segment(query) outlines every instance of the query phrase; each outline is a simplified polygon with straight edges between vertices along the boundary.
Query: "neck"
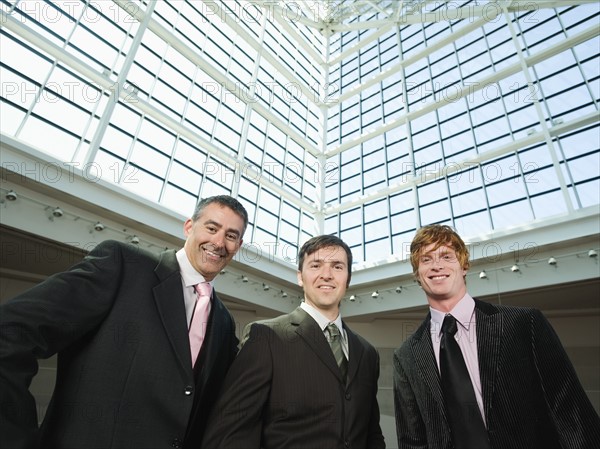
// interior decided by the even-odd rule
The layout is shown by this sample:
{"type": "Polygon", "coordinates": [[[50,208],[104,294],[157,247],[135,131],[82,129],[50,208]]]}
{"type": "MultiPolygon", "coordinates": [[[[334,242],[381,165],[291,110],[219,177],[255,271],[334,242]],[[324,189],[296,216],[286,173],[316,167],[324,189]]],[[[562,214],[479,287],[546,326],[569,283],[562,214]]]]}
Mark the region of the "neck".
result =
{"type": "Polygon", "coordinates": [[[457,304],[465,295],[459,297],[448,299],[439,299],[428,297],[427,299],[430,307],[444,313],[448,313],[452,311],[457,304]]]}
{"type": "Polygon", "coordinates": [[[332,308],[323,309],[321,308],[316,308],[319,312],[320,313],[331,322],[335,321],[335,320],[339,315],[339,311],[340,311],[339,307],[334,307],[332,308]]]}
{"type": "Polygon", "coordinates": [[[304,302],[314,310],[316,311],[330,322],[333,322],[338,317],[340,313],[340,309],[339,304],[337,307],[327,308],[321,308],[316,306],[309,301],[308,302],[305,296],[304,302]]]}
{"type": "Polygon", "coordinates": [[[337,310],[333,311],[321,311],[322,314],[331,322],[335,321],[336,319],[339,315],[339,311],[337,310]]]}

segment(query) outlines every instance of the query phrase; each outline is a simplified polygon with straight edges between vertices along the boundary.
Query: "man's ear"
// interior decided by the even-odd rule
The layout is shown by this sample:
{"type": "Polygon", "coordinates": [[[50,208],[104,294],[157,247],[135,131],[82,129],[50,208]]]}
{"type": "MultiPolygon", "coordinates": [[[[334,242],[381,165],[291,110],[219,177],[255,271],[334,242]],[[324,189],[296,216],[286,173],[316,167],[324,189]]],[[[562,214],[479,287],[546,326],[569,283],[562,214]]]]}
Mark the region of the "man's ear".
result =
{"type": "Polygon", "coordinates": [[[421,286],[421,282],[420,280],[417,272],[414,272],[413,275],[414,279],[417,283],[420,287],[421,286]]]}
{"type": "Polygon", "coordinates": [[[183,228],[185,237],[188,237],[191,233],[192,228],[193,226],[193,222],[191,218],[188,218],[184,223],[183,228]]]}
{"type": "Polygon", "coordinates": [[[297,277],[298,285],[301,287],[303,287],[302,274],[300,271],[297,271],[297,277]]]}

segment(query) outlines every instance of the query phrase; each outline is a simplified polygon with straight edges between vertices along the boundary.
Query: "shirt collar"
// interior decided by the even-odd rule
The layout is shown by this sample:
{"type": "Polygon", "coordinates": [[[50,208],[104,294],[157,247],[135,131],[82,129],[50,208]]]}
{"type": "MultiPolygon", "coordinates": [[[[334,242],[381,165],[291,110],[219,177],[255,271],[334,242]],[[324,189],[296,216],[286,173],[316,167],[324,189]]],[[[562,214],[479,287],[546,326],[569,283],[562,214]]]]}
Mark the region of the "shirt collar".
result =
{"type": "MultiPolygon", "coordinates": [[[[468,331],[470,326],[473,322],[473,318],[475,303],[472,297],[467,292],[464,297],[456,304],[452,310],[448,312],[450,314],[454,316],[459,323],[468,331]]],[[[432,324],[431,329],[437,333],[441,332],[441,325],[447,313],[446,313],[430,307],[431,319],[432,324]]]]}
{"type": "Polygon", "coordinates": [[[341,316],[339,313],[335,320],[331,321],[327,318],[318,310],[314,307],[304,301],[299,306],[308,313],[317,323],[322,331],[324,331],[329,323],[333,322],[337,326],[340,331],[340,333],[343,337],[345,340],[345,336],[341,316]]]}
{"type": "MultiPolygon", "coordinates": [[[[176,257],[179,264],[181,276],[186,287],[192,287],[199,283],[207,282],[203,276],[194,269],[189,260],[186,253],[184,248],[182,248],[176,252],[176,257]]],[[[212,285],[212,281],[208,283],[212,285]]]]}

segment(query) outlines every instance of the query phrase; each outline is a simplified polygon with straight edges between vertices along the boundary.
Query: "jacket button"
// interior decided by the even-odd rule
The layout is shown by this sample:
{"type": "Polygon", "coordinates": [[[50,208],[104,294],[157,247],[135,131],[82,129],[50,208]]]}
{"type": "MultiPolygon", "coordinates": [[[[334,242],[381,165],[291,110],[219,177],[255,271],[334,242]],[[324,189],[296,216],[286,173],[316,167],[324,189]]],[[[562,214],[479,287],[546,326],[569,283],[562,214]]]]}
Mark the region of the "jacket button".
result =
{"type": "Polygon", "coordinates": [[[188,396],[192,395],[194,387],[189,385],[184,388],[184,395],[188,396]]]}
{"type": "Polygon", "coordinates": [[[183,441],[178,438],[174,438],[171,444],[171,446],[175,449],[180,449],[183,447],[182,442],[183,441]]]}
{"type": "Polygon", "coordinates": [[[351,398],[351,393],[346,393],[345,396],[346,400],[350,400],[351,398]]]}

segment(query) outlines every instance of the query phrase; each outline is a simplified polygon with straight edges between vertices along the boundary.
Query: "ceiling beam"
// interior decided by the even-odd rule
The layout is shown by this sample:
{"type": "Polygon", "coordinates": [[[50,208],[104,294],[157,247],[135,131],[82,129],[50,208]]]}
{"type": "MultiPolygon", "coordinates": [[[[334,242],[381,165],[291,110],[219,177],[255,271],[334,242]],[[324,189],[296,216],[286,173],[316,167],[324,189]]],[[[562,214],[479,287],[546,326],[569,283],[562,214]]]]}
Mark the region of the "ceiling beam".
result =
{"type": "MultiPolygon", "coordinates": [[[[456,101],[495,83],[499,80],[507,78],[521,71],[521,62],[517,61],[481,79],[475,80],[467,85],[452,85],[452,96],[441,94],[442,98],[425,104],[379,127],[364,133],[353,139],[346,141],[339,145],[328,150],[325,155],[329,158],[349,149],[353,148],[375,137],[383,134],[408,122],[440,108],[445,105],[456,101]]],[[[541,51],[525,58],[525,62],[529,68],[540,62],[600,35],[600,27],[592,26],[541,51]]],[[[402,62],[389,70],[376,76],[377,82],[381,81],[391,73],[408,67],[407,62],[402,62]]],[[[436,46],[432,46],[413,56],[407,61],[411,63],[426,56],[435,50],[436,46]]],[[[354,90],[340,98],[346,100],[352,96],[357,95],[367,86],[376,81],[371,80],[361,85],[360,91],[354,90]]]]}
{"type": "MultiPolygon", "coordinates": [[[[358,21],[354,20],[348,23],[341,21],[329,24],[329,30],[333,33],[339,33],[372,29],[389,26],[390,22],[398,26],[440,22],[445,21],[465,20],[482,17],[487,20],[492,20],[503,11],[504,2],[495,1],[484,4],[470,4],[466,6],[453,8],[442,8],[442,4],[452,4],[456,2],[431,1],[425,2],[406,2],[403,11],[394,19],[386,19],[358,21]],[[429,10],[425,7],[429,4],[433,4],[438,7],[429,10]]],[[[594,0],[553,1],[537,0],[527,0],[525,1],[514,1],[506,6],[509,13],[520,13],[542,9],[567,7],[598,2],[594,0]]]]}
{"type": "MultiPolygon", "coordinates": [[[[291,194],[281,186],[271,181],[268,174],[264,174],[259,171],[260,167],[255,167],[237,159],[228,154],[219,147],[154,106],[148,101],[135,96],[135,104],[137,109],[156,120],[205,150],[208,154],[225,163],[234,171],[242,167],[245,174],[249,175],[252,179],[276,193],[298,207],[303,209],[310,213],[317,213],[316,207],[291,194]]],[[[77,57],[35,32],[12,16],[0,10],[0,18],[3,26],[46,52],[58,61],[68,66],[81,74],[104,90],[115,90],[114,80],[90,67],[77,57]]],[[[179,51],[223,86],[232,85],[232,81],[219,72],[199,55],[154,20],[150,20],[149,28],[179,51]]],[[[306,138],[293,129],[274,114],[256,102],[252,107],[276,126],[284,131],[291,138],[312,154],[318,155],[320,151],[308,145],[306,138]]],[[[121,101],[131,102],[133,94],[124,88],[117,89],[121,101]]],[[[231,93],[243,100],[244,96],[234,88],[231,93]]],[[[246,93],[246,98],[251,98],[250,93],[246,93]]],[[[128,2],[121,2],[124,7],[128,2]]],[[[139,15],[144,13],[136,10],[139,15]]]]}
{"type": "MultiPolygon", "coordinates": [[[[546,141],[543,133],[537,132],[520,139],[515,140],[492,150],[477,154],[476,156],[459,162],[454,162],[447,165],[441,165],[421,171],[416,167],[412,167],[415,174],[408,175],[400,182],[393,184],[369,194],[361,195],[351,200],[346,201],[338,205],[332,205],[325,207],[323,213],[327,216],[355,208],[412,188],[435,179],[441,179],[455,175],[459,176],[460,172],[465,171],[506,154],[517,152],[521,149],[546,141]]],[[[557,137],[571,131],[585,127],[600,122],[600,114],[594,112],[564,123],[549,128],[550,137],[557,137]]]]}

